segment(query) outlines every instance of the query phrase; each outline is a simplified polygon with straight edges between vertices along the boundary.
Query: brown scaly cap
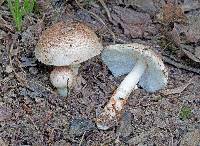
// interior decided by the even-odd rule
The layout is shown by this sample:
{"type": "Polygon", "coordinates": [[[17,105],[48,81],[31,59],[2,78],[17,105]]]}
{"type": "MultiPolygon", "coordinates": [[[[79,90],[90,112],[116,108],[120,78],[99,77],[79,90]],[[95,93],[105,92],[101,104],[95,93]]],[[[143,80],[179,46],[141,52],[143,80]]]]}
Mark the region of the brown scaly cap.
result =
{"type": "Polygon", "coordinates": [[[74,64],[78,64],[87,60],[99,54],[103,48],[103,47],[94,31],[91,28],[80,22],[69,22],[67,23],[63,22],[59,22],[44,31],[43,32],[41,36],[35,49],[35,54],[37,59],[43,63],[49,65],[60,66],[64,66],[74,64]]]}

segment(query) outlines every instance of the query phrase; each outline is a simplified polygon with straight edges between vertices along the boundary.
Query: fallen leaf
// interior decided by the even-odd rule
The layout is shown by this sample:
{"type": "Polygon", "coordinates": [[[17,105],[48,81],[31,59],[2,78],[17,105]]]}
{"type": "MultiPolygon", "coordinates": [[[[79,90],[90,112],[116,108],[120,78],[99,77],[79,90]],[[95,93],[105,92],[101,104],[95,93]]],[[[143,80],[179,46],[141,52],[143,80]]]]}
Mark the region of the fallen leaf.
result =
{"type": "Polygon", "coordinates": [[[160,18],[159,18],[163,23],[168,24],[173,22],[186,23],[187,18],[186,17],[182,9],[179,5],[175,5],[171,3],[168,3],[164,5],[162,10],[161,11],[160,15],[159,13],[160,18]]]}
{"type": "Polygon", "coordinates": [[[168,39],[172,41],[172,42],[178,46],[180,46],[181,42],[180,34],[178,30],[177,30],[175,26],[172,30],[173,31],[166,31],[166,34],[165,34],[168,39]]]}
{"type": "Polygon", "coordinates": [[[182,44],[187,43],[197,43],[200,39],[200,12],[195,12],[191,14],[187,14],[186,17],[187,15],[187,23],[186,23],[187,25],[183,24],[185,25],[179,23],[178,25],[178,23],[174,23],[174,28],[177,32],[179,35],[180,37],[180,34],[184,34],[182,35],[181,36],[181,42],[182,44]]]}
{"type": "Polygon", "coordinates": [[[198,42],[200,39],[200,13],[195,13],[197,14],[191,14],[187,16],[188,20],[188,26],[184,31],[186,35],[187,40],[190,42],[198,42]]]}
{"type": "Polygon", "coordinates": [[[11,73],[13,70],[12,66],[8,65],[7,64],[5,71],[7,73],[11,73]]]}
{"type": "Polygon", "coordinates": [[[112,17],[115,22],[114,23],[115,25],[120,24],[122,27],[124,31],[125,36],[126,35],[130,34],[132,37],[133,38],[140,38],[149,36],[154,35],[155,35],[157,31],[155,27],[152,23],[152,21],[149,14],[145,13],[138,12],[131,9],[119,7],[117,6],[113,8],[114,13],[113,11],[111,14],[112,17]]]}
{"type": "Polygon", "coordinates": [[[0,29],[0,41],[2,39],[7,35],[6,32],[0,29]]]}
{"type": "Polygon", "coordinates": [[[156,12],[156,6],[155,8],[153,0],[125,0],[124,3],[126,6],[135,6],[142,10],[146,12],[153,13],[151,12],[156,12]]]}

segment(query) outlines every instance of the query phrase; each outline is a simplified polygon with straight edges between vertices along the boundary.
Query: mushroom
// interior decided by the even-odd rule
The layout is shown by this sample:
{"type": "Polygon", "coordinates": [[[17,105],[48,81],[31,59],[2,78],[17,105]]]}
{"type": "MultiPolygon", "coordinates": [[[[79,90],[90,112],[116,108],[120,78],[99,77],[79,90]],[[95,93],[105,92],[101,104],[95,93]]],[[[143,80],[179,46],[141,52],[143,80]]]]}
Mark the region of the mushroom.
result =
{"type": "Polygon", "coordinates": [[[63,67],[63,66],[61,67],[57,67],[51,72],[50,77],[51,82],[53,86],[57,88],[58,92],[61,96],[65,96],[68,95],[70,90],[68,89],[72,87],[74,83],[73,82],[73,81],[75,77],[75,73],[68,67],[63,67]]]}
{"type": "Polygon", "coordinates": [[[95,56],[100,54],[103,47],[94,31],[91,28],[80,22],[59,22],[44,31],[43,32],[36,46],[35,51],[35,55],[38,60],[43,63],[47,65],[51,65],[56,66],[54,70],[50,73],[50,78],[53,85],[58,88],[58,93],[63,96],[67,96],[68,92],[68,88],[64,82],[69,81],[68,85],[73,85],[74,80],[78,73],[78,69],[81,63],[95,56]],[[68,68],[56,68],[61,66],[65,66],[68,68]],[[61,84],[66,86],[61,87],[61,84]],[[63,80],[61,79],[63,76],[63,80]]]}
{"type": "Polygon", "coordinates": [[[150,92],[154,92],[160,89],[165,87],[167,83],[168,75],[167,71],[161,59],[151,50],[149,46],[144,45],[136,43],[130,44],[119,44],[107,46],[102,53],[102,61],[106,64],[113,74],[114,76],[118,76],[123,75],[129,73],[124,79],[116,90],[113,94],[111,98],[105,107],[104,106],[103,112],[98,115],[96,121],[97,126],[99,129],[106,130],[113,126],[117,119],[119,119],[123,111],[123,108],[129,96],[133,90],[137,83],[147,91],[150,92]]]}

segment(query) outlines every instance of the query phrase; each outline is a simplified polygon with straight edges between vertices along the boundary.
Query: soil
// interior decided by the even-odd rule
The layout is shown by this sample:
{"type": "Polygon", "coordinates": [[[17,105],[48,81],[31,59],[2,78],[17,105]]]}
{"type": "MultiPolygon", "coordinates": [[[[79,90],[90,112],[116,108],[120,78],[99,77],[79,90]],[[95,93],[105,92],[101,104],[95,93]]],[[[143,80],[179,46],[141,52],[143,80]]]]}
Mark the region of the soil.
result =
{"type": "Polygon", "coordinates": [[[0,117],[0,145],[4,146],[9,145],[17,146],[20,145],[34,145],[72,146],[117,145],[164,146],[172,145],[193,146],[200,146],[200,75],[189,69],[192,68],[200,69],[199,62],[193,58],[199,59],[200,56],[194,54],[195,50],[200,44],[200,35],[196,29],[199,29],[197,21],[186,23],[191,20],[186,16],[196,15],[200,13],[200,2],[195,0],[175,1],[171,0],[167,2],[160,0],[134,0],[136,1],[122,0],[108,1],[98,0],[81,1],[78,5],[76,1],[68,0],[54,0],[47,2],[40,0],[37,3],[37,10],[24,18],[22,32],[16,32],[12,18],[6,2],[0,2],[0,37],[0,117]],[[44,65],[35,58],[34,54],[34,50],[42,31],[59,21],[70,21],[72,20],[81,21],[93,28],[102,41],[104,46],[116,43],[126,43],[137,42],[155,46],[155,51],[164,56],[172,59],[187,67],[184,70],[169,61],[164,63],[168,69],[169,77],[168,83],[166,88],[155,93],[149,93],[140,87],[131,94],[128,100],[123,117],[118,121],[117,125],[105,131],[100,130],[96,127],[95,122],[96,114],[101,111],[113,93],[125,76],[115,78],[106,66],[102,61],[99,55],[81,64],[76,84],[71,93],[68,97],[61,97],[57,95],[56,90],[51,84],[49,80],[49,74],[53,67],[44,65]],[[183,44],[190,53],[189,55],[180,49],[183,44]],[[190,111],[184,114],[183,107],[186,107],[190,111]],[[168,18],[163,14],[167,13],[168,18]],[[97,18],[92,14],[96,14],[97,18]]]}

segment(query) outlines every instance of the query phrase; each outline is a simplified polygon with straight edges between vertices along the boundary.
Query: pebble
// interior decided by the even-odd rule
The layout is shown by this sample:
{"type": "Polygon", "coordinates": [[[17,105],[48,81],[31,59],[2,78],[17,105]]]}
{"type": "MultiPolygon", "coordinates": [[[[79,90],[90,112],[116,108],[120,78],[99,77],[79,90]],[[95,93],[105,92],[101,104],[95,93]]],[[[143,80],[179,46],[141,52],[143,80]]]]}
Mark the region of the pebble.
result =
{"type": "Polygon", "coordinates": [[[81,136],[85,131],[89,131],[93,129],[95,126],[95,124],[88,120],[83,118],[76,118],[78,119],[74,119],[70,122],[70,126],[69,133],[71,136],[81,136]]]}
{"type": "Polygon", "coordinates": [[[131,133],[133,130],[133,128],[131,124],[132,118],[132,114],[129,112],[125,112],[122,117],[122,120],[120,122],[120,126],[117,131],[117,132],[119,135],[120,136],[124,137],[128,137],[131,133]]]}

